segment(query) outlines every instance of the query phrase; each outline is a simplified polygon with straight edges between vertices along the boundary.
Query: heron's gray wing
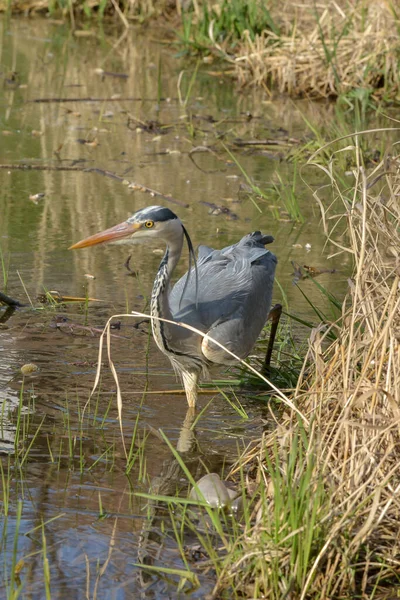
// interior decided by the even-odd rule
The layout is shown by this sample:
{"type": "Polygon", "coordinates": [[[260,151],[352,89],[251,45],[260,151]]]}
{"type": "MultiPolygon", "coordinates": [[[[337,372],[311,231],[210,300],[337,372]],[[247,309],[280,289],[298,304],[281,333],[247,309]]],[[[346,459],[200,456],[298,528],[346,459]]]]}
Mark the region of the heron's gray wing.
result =
{"type": "MultiPolygon", "coordinates": [[[[212,250],[206,247],[200,247],[198,263],[198,292],[196,305],[196,290],[194,269],[190,274],[189,284],[182,299],[182,293],[185,283],[186,275],[177,282],[170,295],[170,304],[174,319],[187,323],[206,332],[241,356],[246,356],[254,344],[267,318],[271,303],[273,282],[277,258],[263,246],[264,237],[258,232],[246,236],[236,244],[220,250],[212,250]]],[[[224,362],[218,357],[214,362],[224,362]]]]}

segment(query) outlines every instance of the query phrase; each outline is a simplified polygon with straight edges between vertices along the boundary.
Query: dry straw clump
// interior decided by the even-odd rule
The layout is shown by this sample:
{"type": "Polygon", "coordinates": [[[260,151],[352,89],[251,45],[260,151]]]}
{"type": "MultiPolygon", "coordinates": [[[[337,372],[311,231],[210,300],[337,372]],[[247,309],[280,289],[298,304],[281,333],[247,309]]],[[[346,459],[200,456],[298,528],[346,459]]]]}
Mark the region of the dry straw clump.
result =
{"type": "Polygon", "coordinates": [[[234,61],[237,78],[242,85],[253,84],[277,88],[279,92],[297,96],[307,95],[316,98],[334,97],[358,88],[390,92],[392,96],[397,94],[399,85],[400,21],[395,11],[395,4],[385,0],[350,0],[346,1],[324,0],[320,2],[282,2],[271,3],[271,13],[280,30],[279,34],[267,30],[253,39],[248,34],[234,61]]]}
{"type": "Polygon", "coordinates": [[[266,434],[257,447],[243,459],[255,474],[258,485],[258,503],[241,539],[241,557],[224,570],[219,584],[238,587],[250,597],[279,598],[374,598],[399,588],[400,579],[400,321],[400,160],[392,158],[367,175],[361,166],[354,170],[355,187],[344,191],[333,177],[331,170],[323,168],[330,178],[334,199],[342,208],[340,215],[324,214],[324,223],[332,224],[331,233],[346,225],[345,233],[337,243],[338,252],[352,252],[355,268],[343,306],[341,320],[328,326],[323,324],[312,332],[303,371],[294,394],[294,400],[311,425],[304,425],[295,414],[285,414],[274,432],[266,434]],[[337,334],[336,340],[328,344],[328,332],[337,334]]]}

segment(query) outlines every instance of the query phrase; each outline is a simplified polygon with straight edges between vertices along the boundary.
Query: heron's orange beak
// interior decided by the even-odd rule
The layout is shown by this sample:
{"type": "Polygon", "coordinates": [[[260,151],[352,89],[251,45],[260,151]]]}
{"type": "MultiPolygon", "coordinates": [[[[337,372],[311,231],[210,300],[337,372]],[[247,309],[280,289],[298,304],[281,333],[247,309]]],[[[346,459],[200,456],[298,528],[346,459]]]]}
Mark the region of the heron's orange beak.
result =
{"type": "Polygon", "coordinates": [[[124,222],[113,227],[91,236],[80,241],[71,246],[69,249],[79,249],[103,243],[111,242],[119,240],[129,236],[142,228],[141,224],[135,223],[124,222]]]}

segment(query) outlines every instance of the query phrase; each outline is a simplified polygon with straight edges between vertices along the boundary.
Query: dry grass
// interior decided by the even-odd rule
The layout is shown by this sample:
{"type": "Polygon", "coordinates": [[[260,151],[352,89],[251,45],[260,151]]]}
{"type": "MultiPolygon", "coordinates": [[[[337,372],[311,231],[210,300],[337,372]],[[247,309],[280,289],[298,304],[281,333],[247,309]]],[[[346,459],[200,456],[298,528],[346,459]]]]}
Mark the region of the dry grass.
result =
{"type": "Polygon", "coordinates": [[[336,341],[327,345],[327,328],[319,327],[312,332],[303,372],[294,395],[298,407],[310,420],[311,426],[301,425],[294,413],[284,415],[273,432],[267,434],[243,460],[254,474],[261,493],[251,521],[246,521],[245,532],[237,544],[241,546],[240,558],[232,551],[232,561],[225,567],[216,590],[232,586],[249,597],[282,598],[374,598],[398,590],[400,567],[400,535],[398,525],[400,518],[400,327],[400,161],[394,158],[390,165],[383,163],[367,176],[361,167],[355,172],[355,189],[342,191],[331,178],[334,201],[342,204],[341,215],[325,219],[333,232],[341,221],[346,220],[349,247],[343,248],[343,238],[338,244],[338,252],[352,252],[355,264],[354,278],[350,280],[340,322],[330,325],[337,335],[336,341]],[[292,493],[294,504],[304,498],[310,503],[295,522],[288,522],[288,516],[295,513],[281,498],[292,493]],[[297,537],[303,540],[297,549],[288,541],[297,537]],[[307,472],[308,492],[303,488],[307,472]],[[278,579],[276,589],[272,584],[274,577],[278,579]],[[299,453],[301,438],[304,451],[299,453]],[[309,544],[305,557],[304,547],[309,544]],[[273,472],[278,465],[279,474],[273,472]]]}
{"type": "Polygon", "coordinates": [[[237,0],[231,4],[223,0],[197,0],[193,3],[170,0],[42,0],[0,0],[0,11],[9,10],[14,13],[48,13],[63,16],[75,26],[75,17],[84,19],[99,15],[116,16],[128,28],[130,22],[141,22],[157,18],[159,24],[166,25],[175,31],[180,29],[180,40],[186,39],[189,48],[215,51],[218,57],[224,57],[233,67],[233,73],[240,85],[256,85],[294,96],[308,96],[312,98],[334,97],[363,90],[379,99],[392,100],[399,98],[400,14],[397,2],[389,0],[291,0],[263,2],[255,0],[237,0]],[[245,8],[248,4],[260,11],[260,20],[263,14],[259,6],[264,6],[270,15],[269,26],[265,21],[265,29],[260,34],[261,22],[251,20],[245,8]],[[240,20],[240,34],[234,27],[240,20]],[[224,31],[217,34],[222,22],[224,31]],[[221,13],[228,14],[222,20],[221,13]]]}
{"type": "Polygon", "coordinates": [[[80,18],[84,19],[90,17],[100,14],[102,19],[104,14],[109,17],[114,15],[127,24],[127,19],[134,21],[152,18],[171,13],[175,4],[169,0],[72,0],[0,0],[0,13],[9,11],[14,15],[20,14],[31,15],[39,15],[48,14],[69,19],[73,27],[75,27],[75,18],[80,18]]]}
{"type": "Polygon", "coordinates": [[[399,78],[398,64],[400,49],[399,28],[400,22],[390,1],[349,0],[344,2],[325,0],[316,3],[309,0],[302,2],[271,3],[271,13],[280,31],[279,35],[267,30],[252,41],[250,35],[244,40],[233,61],[237,78],[241,85],[253,84],[276,89],[280,92],[296,96],[306,95],[316,98],[335,96],[360,88],[390,92],[394,95],[398,94],[399,78]]]}

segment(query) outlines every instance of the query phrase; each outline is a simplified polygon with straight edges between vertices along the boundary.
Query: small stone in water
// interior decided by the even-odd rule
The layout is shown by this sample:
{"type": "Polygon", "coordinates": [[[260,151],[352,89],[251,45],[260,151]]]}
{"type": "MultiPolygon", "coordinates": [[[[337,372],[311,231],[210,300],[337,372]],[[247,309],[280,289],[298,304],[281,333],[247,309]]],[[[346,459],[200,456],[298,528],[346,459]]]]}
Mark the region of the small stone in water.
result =
{"type": "Polygon", "coordinates": [[[214,508],[221,508],[230,504],[231,500],[230,494],[227,488],[217,473],[209,473],[196,482],[197,488],[192,488],[189,498],[193,500],[205,500],[207,504],[214,508]],[[199,490],[200,494],[198,493],[197,489],[199,490]]]}
{"type": "Polygon", "coordinates": [[[20,370],[23,376],[26,376],[36,372],[39,370],[39,367],[33,363],[28,363],[24,365],[23,365],[20,370]]]}

